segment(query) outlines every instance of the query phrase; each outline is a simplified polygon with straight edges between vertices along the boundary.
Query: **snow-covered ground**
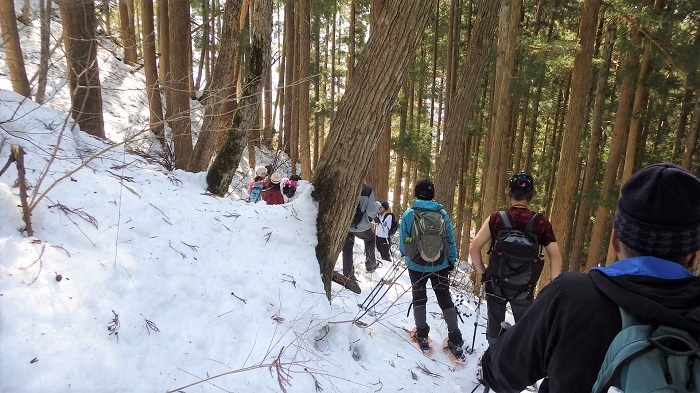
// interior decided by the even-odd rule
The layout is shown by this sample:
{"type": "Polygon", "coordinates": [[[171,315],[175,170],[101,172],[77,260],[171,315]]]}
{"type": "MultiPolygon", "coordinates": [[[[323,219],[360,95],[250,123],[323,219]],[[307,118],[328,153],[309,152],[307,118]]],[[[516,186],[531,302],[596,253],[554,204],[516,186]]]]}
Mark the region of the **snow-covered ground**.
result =
{"type": "MultiPolygon", "coordinates": [[[[282,392],[471,392],[476,386],[475,365],[484,347],[485,305],[476,314],[477,300],[459,291],[453,291],[464,319],[461,324],[466,346],[471,346],[474,333],[476,351],[467,357],[468,363],[458,369],[438,347],[431,359],[425,356],[408,340],[414,317],[406,315],[410,299],[408,274],[401,275],[393,286],[380,286],[379,303],[368,311],[363,307],[382,277],[393,278],[404,269],[387,263],[371,275],[365,273],[361,242],[356,243],[355,260],[363,293],[358,296],[333,283],[332,301],[325,297],[315,254],[317,207],[311,196],[313,185],[303,180],[294,199],[283,205],[250,204],[240,199],[250,178],[246,160],[232,184],[231,197],[219,198],[205,193],[205,174],[166,170],[155,160],[131,152],[148,145],[148,138],[123,145],[124,140],[146,126],[148,117],[143,75],[118,61],[109,51],[101,49],[100,58],[107,142],[71,129],[64,57],[60,48],[52,60],[46,105],[40,106],[13,93],[8,77],[0,78],[0,167],[9,159],[11,146],[23,146],[34,237],[27,237],[22,220],[16,166],[12,163],[0,178],[0,392],[157,392],[169,391],[282,392]]],[[[38,64],[38,19],[28,27],[20,25],[23,48],[30,78],[38,64]]],[[[439,346],[448,333],[433,295],[429,295],[428,316],[434,345],[439,346]]],[[[9,76],[3,51],[0,55],[0,74],[9,76]]],[[[54,21],[53,37],[61,36],[54,21]]],[[[269,156],[261,154],[258,160],[264,164],[269,156]]]]}

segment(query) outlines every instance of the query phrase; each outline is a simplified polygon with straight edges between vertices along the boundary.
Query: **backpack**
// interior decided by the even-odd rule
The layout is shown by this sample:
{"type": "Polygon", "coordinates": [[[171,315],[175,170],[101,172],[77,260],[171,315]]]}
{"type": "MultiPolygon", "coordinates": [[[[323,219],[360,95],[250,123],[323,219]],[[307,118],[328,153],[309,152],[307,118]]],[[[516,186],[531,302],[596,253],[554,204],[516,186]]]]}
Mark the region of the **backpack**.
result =
{"type": "Polygon", "coordinates": [[[540,246],[536,235],[531,232],[539,213],[535,213],[528,222],[524,230],[514,228],[508,216],[505,211],[499,211],[499,215],[503,223],[504,227],[496,236],[489,251],[489,264],[486,270],[491,277],[491,288],[494,294],[509,300],[526,298],[536,285],[543,268],[543,262],[540,246]]]}
{"type": "Polygon", "coordinates": [[[399,223],[394,214],[392,213],[388,213],[390,214],[392,219],[390,228],[389,229],[389,238],[391,238],[397,231],[399,227],[399,223]]]}
{"type": "Polygon", "coordinates": [[[297,186],[296,187],[296,182],[292,180],[289,180],[283,184],[282,193],[286,196],[291,199],[295,194],[297,186]]]}
{"type": "Polygon", "coordinates": [[[616,335],[608,349],[592,391],[593,393],[606,392],[613,386],[626,392],[700,392],[700,345],[688,332],[681,329],[663,325],[644,323],[620,308],[623,329],[616,335]]]}
{"type": "MultiPolygon", "coordinates": [[[[366,218],[365,210],[362,209],[360,204],[358,201],[351,225],[352,227],[357,228],[357,224],[358,226],[364,218],[365,220],[366,218]]],[[[363,185],[360,196],[364,196],[369,197],[372,192],[372,188],[368,185],[363,185]]]]}
{"type": "Polygon", "coordinates": [[[434,211],[418,209],[414,209],[413,214],[413,225],[411,233],[411,241],[406,243],[407,247],[408,255],[414,263],[424,266],[436,266],[441,264],[444,259],[446,247],[446,226],[445,217],[446,213],[443,208],[439,211],[434,211]]]}
{"type": "Polygon", "coordinates": [[[258,182],[254,183],[251,189],[248,201],[250,203],[256,203],[260,201],[261,199],[261,195],[263,188],[263,183],[261,182],[258,182]]]}

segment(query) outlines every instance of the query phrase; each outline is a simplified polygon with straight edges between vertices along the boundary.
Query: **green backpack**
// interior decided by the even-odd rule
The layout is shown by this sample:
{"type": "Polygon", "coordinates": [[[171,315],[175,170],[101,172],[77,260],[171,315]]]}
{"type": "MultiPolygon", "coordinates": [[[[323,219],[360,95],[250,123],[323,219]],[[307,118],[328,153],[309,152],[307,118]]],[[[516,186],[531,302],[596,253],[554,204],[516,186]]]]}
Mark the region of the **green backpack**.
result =
{"type": "Polygon", "coordinates": [[[644,323],[620,308],[623,329],[616,335],[609,347],[595,383],[591,392],[598,393],[613,391],[621,391],[629,393],[660,392],[700,392],[700,347],[697,340],[686,331],[669,326],[644,323]]]}
{"type": "Polygon", "coordinates": [[[446,247],[446,224],[445,217],[446,213],[443,208],[439,211],[434,211],[418,209],[414,209],[413,214],[413,224],[410,242],[406,242],[408,254],[412,261],[420,265],[427,266],[436,266],[442,264],[444,260],[446,247]]]}

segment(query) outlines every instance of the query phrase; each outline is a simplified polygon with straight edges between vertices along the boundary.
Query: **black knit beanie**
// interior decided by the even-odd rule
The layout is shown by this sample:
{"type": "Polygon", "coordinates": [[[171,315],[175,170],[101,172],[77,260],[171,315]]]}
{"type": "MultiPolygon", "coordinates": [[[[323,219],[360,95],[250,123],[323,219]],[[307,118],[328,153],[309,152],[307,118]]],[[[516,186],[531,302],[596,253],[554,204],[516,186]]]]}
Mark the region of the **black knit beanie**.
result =
{"type": "Polygon", "coordinates": [[[415,187],[414,194],[417,199],[424,200],[431,200],[434,198],[434,194],[435,190],[434,185],[430,180],[426,179],[422,179],[417,182],[415,187]]]}
{"type": "Polygon", "coordinates": [[[622,187],[613,226],[619,239],[630,248],[645,255],[673,258],[690,254],[700,249],[700,180],[679,165],[671,163],[658,163],[646,167],[635,173],[622,187]]]}

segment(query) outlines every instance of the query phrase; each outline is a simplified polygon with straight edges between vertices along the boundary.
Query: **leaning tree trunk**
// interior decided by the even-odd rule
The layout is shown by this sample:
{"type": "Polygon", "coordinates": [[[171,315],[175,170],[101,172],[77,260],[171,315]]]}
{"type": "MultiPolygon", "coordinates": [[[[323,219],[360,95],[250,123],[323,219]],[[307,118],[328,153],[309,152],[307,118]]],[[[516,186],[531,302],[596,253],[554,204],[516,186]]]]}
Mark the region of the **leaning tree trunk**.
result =
{"type": "Polygon", "coordinates": [[[13,0],[0,0],[0,26],[2,33],[2,45],[5,51],[13,90],[17,93],[29,98],[31,98],[31,89],[28,80],[24,63],[16,21],[16,15],[13,0]]]}
{"type": "Polygon", "coordinates": [[[461,72],[456,91],[452,100],[452,106],[461,109],[451,111],[444,127],[442,149],[438,157],[435,180],[436,192],[448,212],[452,211],[455,190],[454,185],[460,174],[460,156],[462,155],[467,135],[464,131],[466,129],[479,93],[479,86],[487,63],[498,18],[501,2],[492,0],[481,0],[475,20],[474,25],[464,63],[464,68],[461,72]]]}
{"type": "Polygon", "coordinates": [[[97,59],[97,48],[95,18],[95,6],[93,0],[59,0],[59,5],[64,32],[64,43],[68,66],[68,76],[71,95],[71,115],[80,126],[81,130],[97,137],[104,138],[105,134],[102,111],[101,87],[97,59]]]}
{"type": "Polygon", "coordinates": [[[331,276],[356,203],[362,182],[367,172],[369,163],[383,130],[384,120],[388,117],[403,79],[417,47],[421,40],[436,0],[389,0],[386,5],[377,23],[377,30],[370,36],[362,57],[355,68],[353,78],[349,84],[332,122],[327,141],[313,180],[314,188],[313,196],[319,205],[317,223],[318,243],[316,251],[327,295],[330,299],[331,276]]]}
{"type": "Polygon", "coordinates": [[[218,134],[223,132],[220,127],[222,114],[227,102],[236,98],[228,93],[235,91],[229,87],[234,69],[231,65],[236,58],[236,53],[238,49],[239,21],[241,10],[242,0],[228,0],[225,5],[223,17],[223,25],[218,53],[215,63],[212,77],[205,89],[205,110],[203,122],[188,170],[194,172],[199,172],[207,169],[214,154],[218,134]]]}
{"type": "Polygon", "coordinates": [[[222,197],[227,191],[236,169],[240,162],[243,151],[246,146],[251,127],[255,124],[259,111],[261,90],[264,83],[266,73],[269,69],[270,59],[270,49],[272,26],[272,0],[256,0],[253,6],[250,25],[251,43],[247,64],[247,76],[244,81],[242,98],[226,136],[223,147],[218,153],[207,175],[208,191],[222,197]]]}

